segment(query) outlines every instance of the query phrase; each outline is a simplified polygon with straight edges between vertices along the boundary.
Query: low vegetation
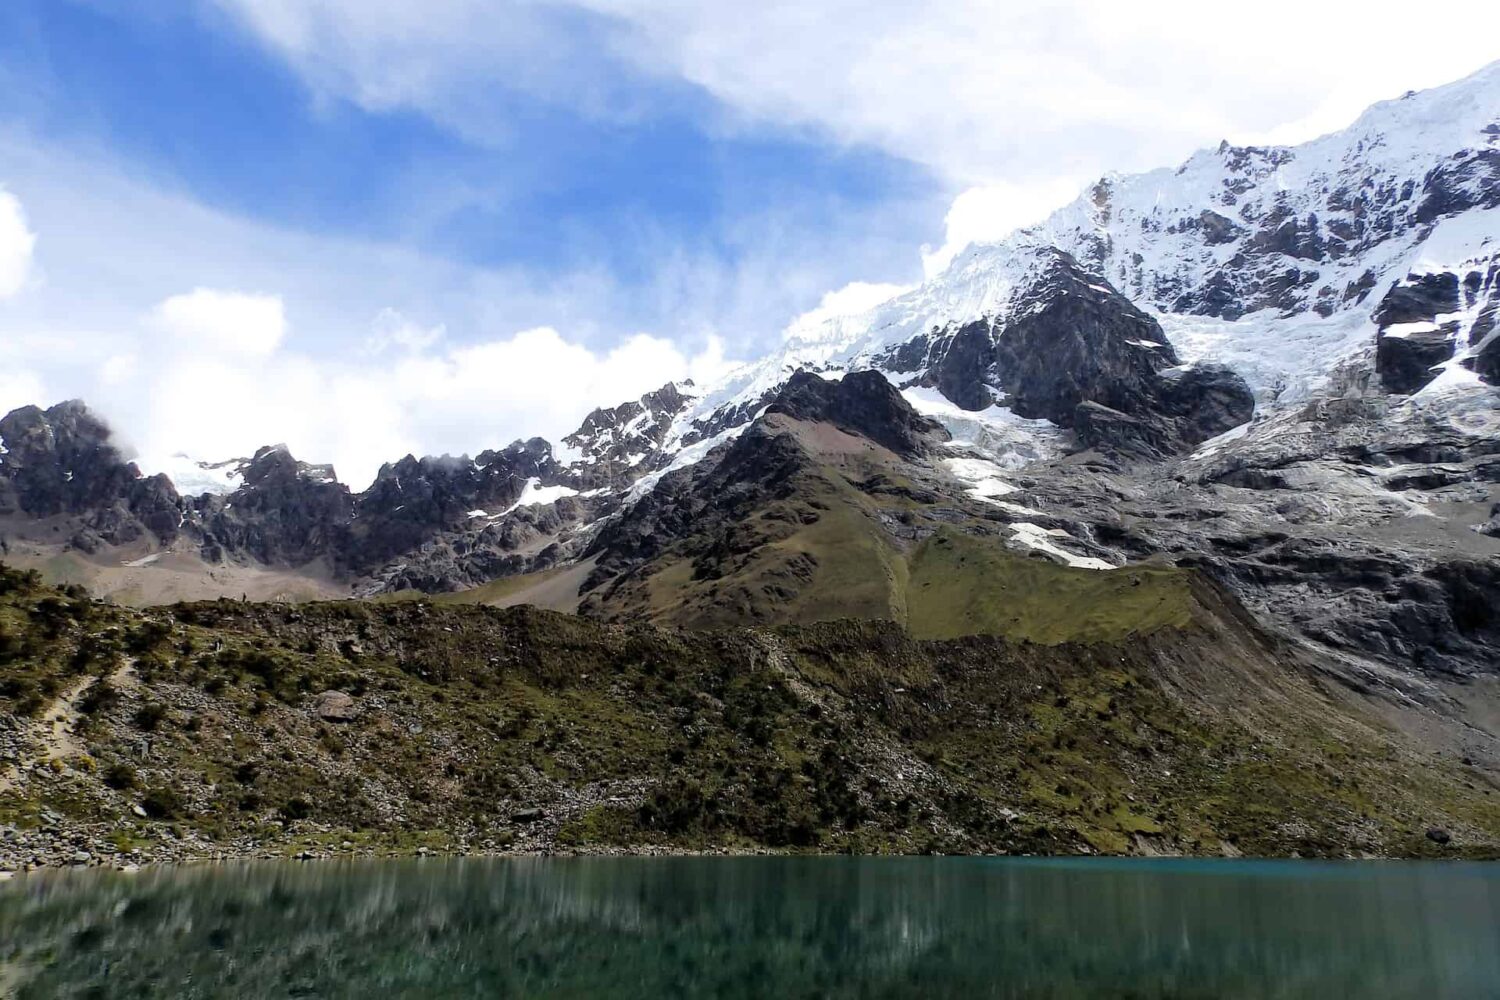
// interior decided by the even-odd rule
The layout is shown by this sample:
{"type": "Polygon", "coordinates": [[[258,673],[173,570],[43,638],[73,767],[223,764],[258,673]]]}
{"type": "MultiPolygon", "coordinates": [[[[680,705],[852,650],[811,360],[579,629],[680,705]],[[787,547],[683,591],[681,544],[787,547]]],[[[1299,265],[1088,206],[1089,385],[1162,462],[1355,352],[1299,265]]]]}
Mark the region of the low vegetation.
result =
{"type": "MultiPolygon", "coordinates": [[[[80,831],[96,855],[135,858],[315,852],[574,850],[729,850],[1493,856],[1500,844],[1500,804],[1476,772],[1423,755],[1280,663],[1282,700],[1273,709],[1215,707],[1214,692],[1232,692],[1248,661],[1218,656],[1233,622],[1180,622],[1178,583],[1144,570],[1138,587],[1123,574],[1120,617],[1086,619],[1093,641],[1051,643],[1048,618],[1017,595],[1021,639],[976,635],[940,641],[916,639],[892,622],[844,620],[803,626],[694,632],[643,625],[608,625],[532,608],[445,607],[422,601],[272,605],[222,601],[135,612],[42,585],[34,575],[0,570],[0,741],[17,768],[0,788],[0,825],[13,829],[0,863],[63,863],[80,831]]],[[[938,541],[915,564],[950,565],[955,557],[938,541]]]]}

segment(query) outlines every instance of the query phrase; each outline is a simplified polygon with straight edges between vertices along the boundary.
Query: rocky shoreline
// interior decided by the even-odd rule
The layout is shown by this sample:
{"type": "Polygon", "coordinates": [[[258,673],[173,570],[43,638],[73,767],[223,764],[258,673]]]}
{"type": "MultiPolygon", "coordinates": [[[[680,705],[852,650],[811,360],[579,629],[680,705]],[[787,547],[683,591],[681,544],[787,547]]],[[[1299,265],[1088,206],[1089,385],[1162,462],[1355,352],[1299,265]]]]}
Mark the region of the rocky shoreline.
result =
{"type": "Polygon", "coordinates": [[[131,873],[149,867],[220,864],[259,861],[344,861],[409,858],[630,857],[737,857],[782,855],[789,852],[760,846],[686,848],[668,845],[562,847],[535,842],[504,843],[498,838],[463,840],[446,847],[415,846],[401,838],[338,839],[337,831],[319,830],[283,843],[270,843],[252,838],[240,838],[228,843],[215,843],[188,831],[172,842],[122,850],[98,830],[24,831],[9,827],[0,830],[0,882],[35,872],[106,869],[131,873]]]}

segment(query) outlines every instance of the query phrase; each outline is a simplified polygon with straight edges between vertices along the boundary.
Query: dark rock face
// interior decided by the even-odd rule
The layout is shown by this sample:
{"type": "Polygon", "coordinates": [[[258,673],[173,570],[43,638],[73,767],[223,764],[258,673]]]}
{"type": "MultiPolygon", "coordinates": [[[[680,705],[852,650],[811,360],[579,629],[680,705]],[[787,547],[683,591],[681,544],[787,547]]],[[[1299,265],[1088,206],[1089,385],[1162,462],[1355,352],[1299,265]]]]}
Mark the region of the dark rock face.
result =
{"type": "Polygon", "coordinates": [[[355,498],[355,515],[341,539],[342,558],[354,572],[368,571],[398,556],[418,549],[440,533],[468,527],[471,512],[499,513],[512,507],[520,498],[530,478],[552,485],[561,479],[561,470],[553,457],[550,445],[544,439],[517,441],[503,449],[485,451],[472,461],[466,457],[408,457],[382,467],[371,487],[355,498]]]}
{"type": "Polygon", "coordinates": [[[1006,324],[995,336],[995,367],[1003,389],[1019,416],[1043,418],[1070,427],[1075,408],[1088,400],[1131,415],[1150,408],[1159,371],[1179,362],[1159,325],[1117,292],[1081,271],[1072,259],[1059,254],[1044,276],[1014,307],[1019,317],[1006,324]]]}
{"type": "Polygon", "coordinates": [[[836,381],[825,380],[809,372],[799,371],[791,377],[768,408],[768,413],[781,413],[801,420],[824,421],[869,439],[902,456],[920,455],[933,440],[946,440],[948,434],[938,423],[917,413],[883,375],[873,371],[853,372],[836,381]]]}
{"type": "Polygon", "coordinates": [[[203,555],[211,561],[219,561],[239,552],[266,564],[298,565],[329,554],[351,514],[353,500],[347,487],[337,482],[331,467],[310,465],[297,461],[283,445],[261,447],[245,468],[243,486],[226,497],[205,496],[200,513],[203,555]]]}
{"type": "Polygon", "coordinates": [[[1249,421],[1254,413],[1254,399],[1244,379],[1223,365],[1201,364],[1187,369],[1164,373],[1157,384],[1158,396],[1162,411],[1176,421],[1176,431],[1187,445],[1193,446],[1249,421]]]}
{"type": "Polygon", "coordinates": [[[1472,369],[1485,381],[1491,384],[1500,385],[1500,337],[1492,337],[1480,347],[1478,351],[1470,360],[1472,369]]]}
{"type": "Polygon", "coordinates": [[[1406,281],[1398,284],[1390,290],[1377,307],[1373,317],[1376,324],[1383,327],[1395,324],[1430,321],[1439,314],[1455,312],[1459,307],[1459,280],[1456,274],[1442,272],[1408,276],[1406,281]]]}
{"type": "Polygon", "coordinates": [[[1086,447],[1127,458],[1149,460],[1173,452],[1178,444],[1169,430],[1158,420],[1140,419],[1093,401],[1085,401],[1076,407],[1072,418],[1075,431],[1080,441],[1086,447]]]}
{"type": "Polygon", "coordinates": [[[1400,336],[1382,335],[1377,339],[1376,367],[1385,388],[1392,393],[1410,394],[1419,390],[1432,381],[1436,374],[1436,369],[1453,356],[1454,344],[1451,329],[1435,329],[1410,333],[1400,336]]]}
{"type": "Polygon", "coordinates": [[[994,386],[998,381],[995,370],[998,359],[993,326],[982,322],[965,325],[948,333],[934,346],[935,363],[930,370],[936,386],[943,395],[964,409],[981,410],[993,404],[995,396],[994,386]]]}
{"type": "Polygon", "coordinates": [[[1456,272],[1414,273],[1392,287],[1377,307],[1373,318],[1380,327],[1376,343],[1376,370],[1387,391],[1404,395],[1416,392],[1432,381],[1439,366],[1453,358],[1463,344],[1473,351],[1463,362],[1487,381],[1495,381],[1497,345],[1491,336],[1500,307],[1500,290],[1497,276],[1500,266],[1491,264],[1486,272],[1471,269],[1461,278],[1456,272]],[[1474,317],[1466,335],[1463,327],[1465,312],[1474,317]]]}
{"type": "Polygon", "coordinates": [[[1492,384],[1500,384],[1500,261],[1492,262],[1485,272],[1474,271],[1465,277],[1464,288],[1469,306],[1478,305],[1478,310],[1474,323],[1469,332],[1468,345],[1472,353],[1465,363],[1482,379],[1492,384]]]}
{"type": "Polygon", "coordinates": [[[0,438],[5,444],[4,469],[15,494],[19,509],[37,516],[79,512],[119,501],[140,477],[139,470],[126,461],[110,442],[110,430],[78,401],[68,401],[44,411],[35,406],[20,407],[0,420],[0,438]]]}
{"type": "Polygon", "coordinates": [[[1254,398],[1244,380],[1222,366],[1205,366],[1184,371],[1159,324],[1097,277],[1085,273],[1071,256],[1053,250],[1039,280],[1018,301],[1008,322],[984,320],[918,338],[882,359],[882,363],[902,371],[927,366],[927,380],[958,405],[975,411],[993,404],[999,395],[1019,416],[1045,419],[1076,430],[1084,445],[1140,459],[1177,452],[1247,421],[1253,412],[1254,398]]]}
{"type": "Polygon", "coordinates": [[[170,481],[164,476],[143,477],[134,463],[128,462],[111,442],[109,428],[77,400],[58,404],[44,411],[34,406],[21,407],[0,419],[0,513],[23,513],[33,516],[82,515],[82,525],[74,541],[87,550],[102,544],[124,544],[148,531],[167,541],[175,538],[183,518],[181,501],[170,481]]]}

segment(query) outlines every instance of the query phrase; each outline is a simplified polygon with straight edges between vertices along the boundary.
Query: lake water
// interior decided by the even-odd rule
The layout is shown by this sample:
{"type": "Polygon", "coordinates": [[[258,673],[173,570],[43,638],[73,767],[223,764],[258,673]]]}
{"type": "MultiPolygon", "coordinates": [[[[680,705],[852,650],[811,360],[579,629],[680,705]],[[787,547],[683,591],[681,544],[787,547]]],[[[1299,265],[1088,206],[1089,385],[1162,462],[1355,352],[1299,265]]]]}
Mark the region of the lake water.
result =
{"type": "Polygon", "coordinates": [[[1500,866],[1452,864],[791,858],[445,860],[249,864],[121,873],[95,871],[25,876],[0,885],[0,997],[90,997],[746,997],[1500,997],[1500,866]]]}

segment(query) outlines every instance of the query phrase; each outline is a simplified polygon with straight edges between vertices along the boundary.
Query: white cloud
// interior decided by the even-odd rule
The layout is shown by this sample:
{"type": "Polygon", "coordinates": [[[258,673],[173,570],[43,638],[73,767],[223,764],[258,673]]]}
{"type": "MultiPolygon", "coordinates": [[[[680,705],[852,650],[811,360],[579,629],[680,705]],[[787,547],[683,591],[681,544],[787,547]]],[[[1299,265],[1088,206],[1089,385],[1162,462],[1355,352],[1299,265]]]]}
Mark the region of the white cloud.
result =
{"type": "Polygon", "coordinates": [[[963,0],[918,5],[896,0],[763,0],[755,4],[663,3],[659,0],[563,0],[494,6],[481,0],[431,0],[418,6],[391,0],[217,0],[323,93],[382,107],[411,106],[466,131],[484,127],[484,89],[499,82],[600,112],[640,109],[597,99],[630,66],[640,79],[687,81],[722,101],[729,121],[809,128],[841,142],[871,146],[931,167],[957,189],[1004,182],[1028,188],[1058,176],[1091,178],[1106,170],[1135,170],[1173,164],[1200,146],[1281,129],[1280,137],[1299,140],[1343,123],[1371,102],[1447,81],[1494,59],[1500,7],[1459,0],[1435,0],[1415,19],[1408,4],[1377,0],[1263,0],[1254,7],[1208,7],[1190,0],[1075,0],[1029,5],[963,0]],[[579,10],[594,14],[590,32],[579,31],[579,10]],[[593,46],[592,59],[576,60],[580,44],[593,46]]]}
{"type": "Polygon", "coordinates": [[[413,3],[408,0],[208,0],[293,65],[320,100],[346,99],[370,111],[414,108],[473,140],[503,143],[508,137],[504,99],[511,91],[601,117],[635,116],[643,110],[610,57],[606,37],[619,26],[614,18],[590,13],[572,3],[459,0],[413,3]]]}
{"type": "Polygon", "coordinates": [[[172,296],[158,305],[150,317],[154,326],[182,342],[177,348],[222,354],[261,357],[274,353],[287,331],[282,301],[279,296],[219,291],[200,287],[189,293],[172,296]]]}
{"type": "Polygon", "coordinates": [[[945,269],[955,256],[971,243],[998,239],[1018,228],[1044,221],[1052,211],[1072,201],[1084,186],[1081,180],[1057,178],[1028,185],[996,183],[968,189],[956,197],[946,216],[946,234],[944,244],[935,250],[923,247],[924,272],[930,277],[945,269]]]}
{"type": "Polygon", "coordinates": [[[0,187],[0,301],[18,293],[26,284],[30,276],[36,237],[29,229],[26,216],[20,201],[12,194],[0,187]]]}
{"type": "Polygon", "coordinates": [[[374,331],[366,342],[365,347],[370,354],[382,354],[388,352],[417,352],[429,349],[446,335],[446,327],[440,324],[432,327],[424,327],[410,320],[395,309],[386,307],[377,314],[374,324],[374,331]]]}
{"type": "MultiPolygon", "coordinates": [[[[361,486],[381,464],[407,453],[477,452],[536,434],[555,440],[574,429],[592,407],[618,403],[678,378],[707,383],[752,349],[777,337],[787,318],[850,272],[865,271],[867,245],[834,228],[807,235],[790,212],[762,214],[724,235],[740,251],[734,259],[696,254],[647,229],[637,244],[647,279],[624,283],[597,268],[555,272],[469,266],[428,256],[408,247],[296,232],[229,215],[110,168],[106,157],[80,155],[0,128],[0,178],[25,201],[30,225],[46,237],[47,281],[0,305],[0,372],[33,376],[9,379],[8,402],[46,404],[77,396],[100,409],[147,468],[182,450],[206,460],[247,454],[260,445],[285,441],[306,461],[334,461],[343,477],[361,486]]],[[[893,254],[912,245],[893,229],[878,234],[893,254]]]]}
{"type": "MultiPolygon", "coordinates": [[[[96,397],[103,412],[127,437],[146,471],[165,466],[176,452],[213,460],[249,454],[262,444],[285,442],[300,459],[334,463],[342,479],[358,489],[369,483],[380,465],[406,454],[475,453],[505,444],[518,435],[541,435],[555,441],[575,427],[590,408],[636,397],[671,380],[713,378],[725,367],[722,345],[713,339],[692,355],[667,340],[639,333],[606,351],[595,351],[545,326],[441,350],[436,337],[410,339],[399,357],[358,354],[342,359],[317,359],[296,350],[296,336],[281,337],[288,327],[279,298],[200,288],[187,296],[173,296],[152,312],[128,354],[108,357],[96,373],[96,397]],[[187,338],[164,339],[153,335],[162,314],[191,316],[187,338]]],[[[375,326],[386,330],[395,319],[388,309],[378,314],[375,326]]]]}
{"type": "Polygon", "coordinates": [[[887,283],[874,283],[855,281],[824,295],[818,306],[799,315],[784,330],[783,339],[788,341],[822,334],[831,320],[855,317],[896,296],[908,291],[912,286],[887,283]]]}
{"type": "Polygon", "coordinates": [[[28,404],[37,404],[47,399],[45,385],[40,376],[32,371],[9,369],[0,371],[0,417],[16,408],[28,404]]]}

